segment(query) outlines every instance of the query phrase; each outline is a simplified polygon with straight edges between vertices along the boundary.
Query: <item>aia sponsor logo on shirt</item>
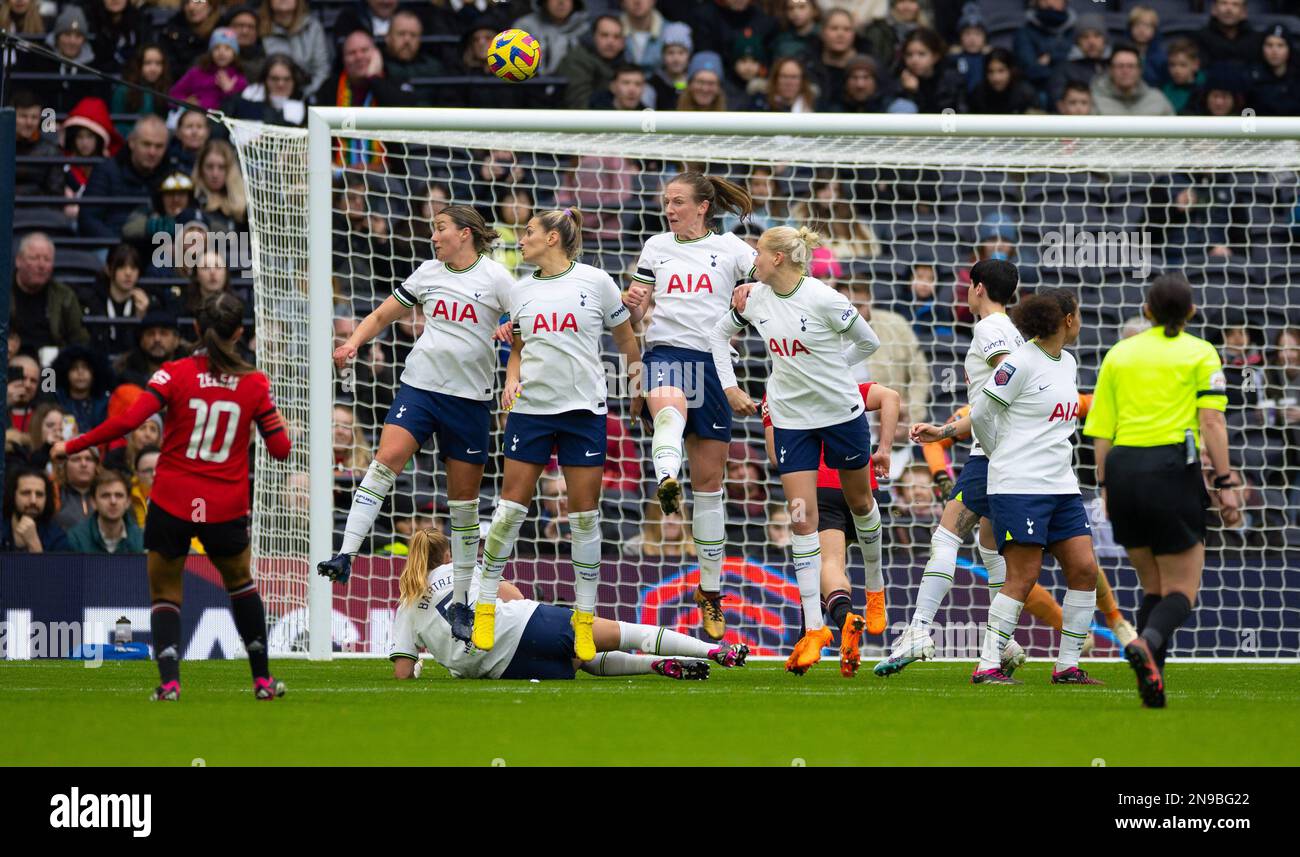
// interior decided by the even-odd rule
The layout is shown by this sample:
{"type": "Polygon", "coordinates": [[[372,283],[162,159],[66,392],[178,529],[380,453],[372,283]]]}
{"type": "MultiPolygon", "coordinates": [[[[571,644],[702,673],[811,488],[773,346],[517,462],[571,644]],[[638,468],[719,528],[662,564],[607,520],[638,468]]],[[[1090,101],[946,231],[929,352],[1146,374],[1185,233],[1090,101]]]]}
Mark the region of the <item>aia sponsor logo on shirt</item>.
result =
{"type": "Polygon", "coordinates": [[[788,357],[794,357],[801,353],[806,354],[811,354],[811,351],[797,338],[792,340],[771,338],[768,342],[768,347],[769,351],[773,356],[788,357]]]}
{"type": "Polygon", "coordinates": [[[1000,386],[1004,386],[1009,383],[1016,371],[1015,367],[1008,364],[1004,361],[998,368],[993,377],[995,385],[1000,386]]]}
{"type": "Polygon", "coordinates": [[[674,274],[670,277],[667,288],[666,293],[671,294],[675,292],[687,293],[707,291],[712,294],[714,290],[708,273],[701,274],[697,277],[688,273],[684,282],[679,274],[674,274]]]}
{"type": "Polygon", "coordinates": [[[1079,405],[1077,400],[1066,403],[1057,403],[1048,421],[1053,422],[1057,420],[1071,421],[1076,420],[1079,414],[1079,405]]]}
{"type": "Polygon", "coordinates": [[[467,321],[477,324],[479,320],[474,305],[470,303],[462,304],[456,301],[448,301],[439,298],[435,303],[429,315],[429,319],[444,319],[456,322],[463,322],[467,321]]]}
{"type": "Polygon", "coordinates": [[[549,314],[539,313],[534,316],[532,333],[555,333],[569,331],[577,332],[579,330],[574,313],[566,313],[561,317],[559,313],[553,312],[549,314]]]}

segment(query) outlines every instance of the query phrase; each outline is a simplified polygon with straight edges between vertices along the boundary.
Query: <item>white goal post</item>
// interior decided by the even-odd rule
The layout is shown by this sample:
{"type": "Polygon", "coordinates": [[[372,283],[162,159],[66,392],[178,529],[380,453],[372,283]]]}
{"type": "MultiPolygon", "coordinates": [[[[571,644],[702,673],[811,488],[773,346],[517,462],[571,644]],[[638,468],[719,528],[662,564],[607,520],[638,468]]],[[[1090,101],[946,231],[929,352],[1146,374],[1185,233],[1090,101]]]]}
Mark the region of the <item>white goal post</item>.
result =
{"type": "MultiPolygon", "coordinates": [[[[1195,264],[1217,273],[1192,281],[1213,290],[1206,309],[1221,313],[1204,323],[1228,325],[1226,313],[1239,307],[1240,286],[1274,290],[1279,299],[1260,302],[1262,323],[1248,312],[1243,325],[1262,336],[1292,322],[1291,290],[1300,286],[1299,226],[1281,222],[1281,207],[1294,204],[1300,165],[1300,118],[1213,118],[719,113],[391,108],[311,108],[306,131],[227,120],[249,188],[259,365],[268,373],[299,448],[286,464],[275,463],[259,446],[253,515],[255,570],[263,583],[277,646],[328,660],[337,647],[349,651],[349,621],[375,623],[365,633],[365,651],[381,652],[385,590],[360,581],[354,611],[337,611],[334,598],[344,592],[313,572],[315,563],[333,553],[338,528],[333,435],[336,374],[331,360],[338,298],[338,178],[352,168],[335,160],[338,140],[358,141],[413,169],[424,148],[470,152],[466,175],[485,165],[477,153],[619,158],[640,163],[714,165],[741,173],[753,167],[797,177],[786,184],[789,209],[824,171],[850,191],[853,215],[875,211],[873,254],[852,270],[879,304],[888,270],[900,270],[898,307],[928,344],[934,331],[961,327],[920,311],[939,312],[902,283],[926,265],[939,272],[936,288],[952,301],[945,277],[969,265],[969,252],[985,229],[1018,228],[1021,245],[1037,241],[1035,268],[1049,271],[1041,257],[1066,233],[1065,276],[1042,274],[1038,283],[1095,286],[1107,319],[1126,319],[1137,312],[1142,280],[1130,258],[1078,256],[1079,246],[1099,242],[1107,224],[1069,219],[1091,207],[1123,212],[1115,228],[1147,226],[1153,176],[1209,176],[1204,188],[1253,188],[1230,205],[1246,210],[1244,222],[1206,224],[1228,236],[1230,275],[1219,276],[1218,238],[1187,238],[1160,261],[1170,271],[1195,264]],[[904,219],[877,212],[902,210],[886,185],[905,182],[926,189],[904,219]],[[954,247],[935,254],[936,235],[954,247]],[[989,216],[1005,208],[1014,224],[989,216]]],[[[1225,592],[1239,584],[1247,597],[1224,597],[1179,654],[1215,658],[1294,658],[1300,629],[1300,574],[1290,566],[1300,546],[1287,540],[1296,523],[1292,486],[1282,483],[1283,519],[1257,518],[1254,525],[1270,532],[1262,549],[1252,547],[1250,533],[1224,543],[1232,554],[1220,583],[1225,592]],[[1238,638],[1257,630],[1253,644],[1238,638]]],[[[891,583],[890,622],[906,619],[916,578],[907,573],[891,583]]],[[[650,190],[640,187],[611,210],[616,223],[651,208],[650,190]]],[[[601,592],[644,592],[658,580],[612,580],[601,592]]],[[[1115,588],[1130,616],[1135,602],[1130,573],[1115,588]]],[[[944,333],[937,354],[965,353],[958,334],[944,333]]],[[[1098,340],[1080,363],[1092,371],[1112,336],[1098,340]]],[[[929,536],[905,557],[909,570],[925,562],[929,536]]],[[[411,210],[417,206],[387,186],[375,193],[411,210]]],[[[956,599],[981,617],[985,595],[956,599]]],[[[771,546],[745,543],[745,557],[771,546]]],[[[928,419],[946,418],[936,399],[928,419]]],[[[645,603],[618,605],[645,615],[645,603]]],[[[965,398],[964,384],[957,380],[955,403],[965,398]]],[[[1291,437],[1282,433],[1283,453],[1291,454],[1291,437]]],[[[754,633],[779,631],[780,619],[754,633]]],[[[625,285],[624,270],[607,270],[625,285]]],[[[777,609],[755,600],[755,610],[777,609]]]]}

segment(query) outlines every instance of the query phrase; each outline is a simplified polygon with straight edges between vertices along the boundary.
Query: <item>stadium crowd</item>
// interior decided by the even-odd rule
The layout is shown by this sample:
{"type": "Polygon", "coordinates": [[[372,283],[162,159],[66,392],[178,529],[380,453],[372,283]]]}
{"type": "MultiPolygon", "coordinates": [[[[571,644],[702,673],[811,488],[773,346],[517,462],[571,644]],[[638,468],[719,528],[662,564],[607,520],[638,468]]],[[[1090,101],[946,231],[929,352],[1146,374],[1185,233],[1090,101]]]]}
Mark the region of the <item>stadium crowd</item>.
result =
{"type": "MultiPolygon", "coordinates": [[[[226,129],[203,111],[287,126],[304,126],[307,105],[807,112],[938,112],[1145,115],[1300,115],[1300,20],[1285,0],[1028,0],[471,0],[327,2],[320,0],[264,0],[260,3],[2,0],[0,29],[49,48],[57,58],[5,47],[6,104],[17,109],[18,152],[1,551],[138,552],[162,421],[147,421],[121,447],[86,451],[52,466],[48,448],[128,408],[154,371],[194,346],[193,314],[204,297],[222,290],[253,298],[237,241],[214,252],[212,237],[246,234],[250,202],[226,129]],[[490,37],[513,25],[530,31],[543,45],[541,74],[526,84],[504,85],[485,68],[490,37]]],[[[1106,347],[1142,325],[1129,272],[1071,273],[1039,264],[1043,232],[1071,221],[1153,231],[1157,263],[1183,270],[1205,296],[1200,331],[1221,346],[1230,379],[1234,455],[1248,489],[1243,530],[1215,535],[1221,545],[1290,544],[1300,504],[1300,319],[1287,315],[1300,260],[1288,252],[1300,236],[1294,174],[1168,175],[1085,186],[1053,175],[1053,188],[1024,176],[867,170],[834,172],[756,166],[735,174],[758,204],[751,219],[720,224],[751,241],[770,225],[811,225],[827,236],[810,273],[847,293],[884,342],[868,364],[869,377],[903,395],[898,448],[911,422],[946,418],[960,403],[962,384],[951,377],[969,338],[966,269],[980,258],[1008,258],[1020,264],[1025,284],[1065,284],[1091,290],[1080,364],[1095,370],[1106,347]]],[[[570,204],[592,214],[584,259],[623,281],[646,235],[661,231],[656,194],[677,165],[606,157],[446,151],[433,172],[419,172],[398,146],[384,153],[360,141],[338,149],[335,212],[336,344],[424,259],[431,258],[430,221],[449,201],[475,203],[503,237],[496,257],[513,272],[522,265],[513,244],[534,211],[570,204]]],[[[636,557],[689,557],[694,551],[688,522],[656,514],[645,442],[611,411],[604,497],[607,553],[636,557]]],[[[334,411],[339,514],[365,469],[404,357],[423,329],[419,316],[368,349],[334,411]]],[[[739,421],[727,468],[728,540],[778,562],[789,557],[789,524],[755,421],[739,421]]],[[[895,456],[895,478],[880,493],[891,551],[923,550],[937,512],[935,475],[918,452],[895,456]]],[[[400,551],[403,538],[443,514],[438,469],[427,450],[396,492],[371,549],[400,551]]],[[[558,474],[546,478],[520,547],[557,552],[568,535],[564,481],[558,474]]],[[[740,345],[752,393],[761,394],[762,343],[740,345]]]]}

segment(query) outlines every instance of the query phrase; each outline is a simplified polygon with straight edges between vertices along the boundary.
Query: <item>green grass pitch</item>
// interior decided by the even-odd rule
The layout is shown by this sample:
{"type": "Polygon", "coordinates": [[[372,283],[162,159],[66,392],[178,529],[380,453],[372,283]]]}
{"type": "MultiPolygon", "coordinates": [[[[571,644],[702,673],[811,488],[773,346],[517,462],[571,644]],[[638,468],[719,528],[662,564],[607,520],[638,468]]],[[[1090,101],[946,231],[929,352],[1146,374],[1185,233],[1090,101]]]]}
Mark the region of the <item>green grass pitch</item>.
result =
{"type": "Polygon", "coordinates": [[[0,764],[43,765],[234,765],[536,765],[540,764],[955,765],[1128,765],[1297,765],[1300,759],[1300,665],[1169,665],[1169,708],[1156,712],[1140,708],[1129,667],[1118,661],[1086,664],[1106,687],[1051,686],[1049,663],[1029,663],[1019,673],[1023,687],[970,686],[968,663],[919,664],[886,681],[865,673],[850,681],[840,678],[835,660],[827,658],[802,679],[787,674],[774,662],[728,671],[715,668],[708,682],[674,682],[655,676],[598,679],[581,673],[574,682],[531,683],[454,680],[430,661],[422,680],[395,682],[386,661],[349,659],[323,663],[281,659],[272,666],[289,687],[286,698],[269,704],[252,700],[246,664],[235,660],[184,663],[182,703],[150,704],[146,696],[157,680],[153,663],[109,661],[95,670],[67,661],[0,662],[0,764]]]}

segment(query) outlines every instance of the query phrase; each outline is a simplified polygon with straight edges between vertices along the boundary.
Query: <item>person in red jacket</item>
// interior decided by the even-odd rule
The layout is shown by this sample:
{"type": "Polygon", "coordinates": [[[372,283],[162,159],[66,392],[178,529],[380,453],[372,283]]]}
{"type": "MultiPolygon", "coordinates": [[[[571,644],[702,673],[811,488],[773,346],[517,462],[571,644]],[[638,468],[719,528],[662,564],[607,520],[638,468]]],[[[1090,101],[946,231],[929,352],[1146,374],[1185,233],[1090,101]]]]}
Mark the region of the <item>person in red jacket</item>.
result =
{"type": "Polygon", "coordinates": [[[285,687],[269,673],[265,609],[250,572],[249,507],[249,460],[252,427],[255,423],[273,458],[286,460],[292,443],[271,395],[269,379],[237,355],[236,346],[243,334],[244,304],[231,294],[223,293],[210,297],[201,307],[195,324],[203,347],[191,357],[167,362],[150,378],[145,391],[126,412],[107,420],[93,430],[50,449],[55,459],[123,436],[166,407],[162,447],[147,512],[144,537],[152,607],[151,628],[161,684],[153,693],[153,700],[179,701],[180,611],[184,565],[192,538],[196,536],[221,574],[231,600],[235,624],[249,657],[256,700],[270,700],[284,695],[285,687]]]}

